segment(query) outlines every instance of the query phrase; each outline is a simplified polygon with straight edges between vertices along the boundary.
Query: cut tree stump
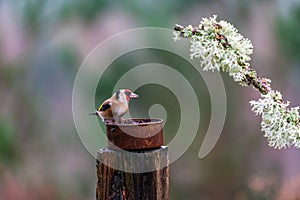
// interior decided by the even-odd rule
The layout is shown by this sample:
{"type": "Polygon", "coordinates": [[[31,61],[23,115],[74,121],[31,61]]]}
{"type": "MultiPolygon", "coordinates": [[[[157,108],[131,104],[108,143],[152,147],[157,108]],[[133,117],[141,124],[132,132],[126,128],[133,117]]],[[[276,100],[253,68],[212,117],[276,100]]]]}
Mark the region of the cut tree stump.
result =
{"type": "Polygon", "coordinates": [[[98,178],[96,192],[96,199],[99,200],[167,200],[168,198],[169,181],[168,154],[168,147],[161,147],[156,149],[139,150],[133,151],[115,150],[106,148],[98,150],[97,155],[97,176],[98,178]]]}

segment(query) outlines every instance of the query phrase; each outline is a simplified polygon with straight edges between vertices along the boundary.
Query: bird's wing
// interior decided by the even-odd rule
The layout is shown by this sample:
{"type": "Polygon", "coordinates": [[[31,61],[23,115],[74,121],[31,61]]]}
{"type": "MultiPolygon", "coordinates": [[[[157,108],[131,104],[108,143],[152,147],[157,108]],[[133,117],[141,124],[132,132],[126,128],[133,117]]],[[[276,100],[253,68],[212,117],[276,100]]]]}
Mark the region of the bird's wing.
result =
{"type": "Polygon", "coordinates": [[[111,101],[109,100],[104,101],[102,104],[101,104],[97,110],[100,111],[104,111],[111,107],[111,101]]]}

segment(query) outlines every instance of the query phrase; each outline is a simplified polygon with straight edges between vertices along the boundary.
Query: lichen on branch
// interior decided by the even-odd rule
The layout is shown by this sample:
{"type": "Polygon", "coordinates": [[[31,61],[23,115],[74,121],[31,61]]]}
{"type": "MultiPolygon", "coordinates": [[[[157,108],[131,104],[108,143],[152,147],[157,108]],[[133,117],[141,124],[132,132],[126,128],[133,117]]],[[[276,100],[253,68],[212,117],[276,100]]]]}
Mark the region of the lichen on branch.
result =
{"type": "Polygon", "coordinates": [[[175,25],[174,30],[174,39],[175,41],[181,38],[187,38],[191,40],[190,53],[191,59],[196,58],[200,60],[201,66],[204,71],[219,71],[228,72],[231,77],[237,82],[243,86],[251,85],[260,92],[261,96],[259,100],[250,101],[251,106],[254,113],[262,116],[261,129],[264,133],[264,137],[266,137],[270,146],[280,149],[293,145],[300,149],[300,127],[298,107],[292,108],[288,108],[289,102],[284,102],[281,93],[272,89],[270,85],[271,80],[266,78],[258,77],[257,73],[250,65],[251,55],[253,52],[253,46],[250,40],[243,37],[233,25],[223,20],[217,22],[217,15],[210,18],[203,18],[197,27],[190,26],[175,25]]]}

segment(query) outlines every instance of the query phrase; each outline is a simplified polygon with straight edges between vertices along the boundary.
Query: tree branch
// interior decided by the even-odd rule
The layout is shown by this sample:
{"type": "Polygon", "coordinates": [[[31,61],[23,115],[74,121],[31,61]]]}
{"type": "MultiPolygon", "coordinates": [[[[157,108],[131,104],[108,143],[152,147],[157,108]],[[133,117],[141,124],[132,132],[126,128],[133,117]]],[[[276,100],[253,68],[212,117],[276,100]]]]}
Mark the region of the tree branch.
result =
{"type": "MultiPolygon", "coordinates": [[[[245,84],[242,85],[251,85],[256,89],[262,94],[266,94],[272,90],[270,86],[270,80],[268,79],[256,76],[256,71],[252,68],[248,68],[247,71],[243,80],[245,84]]],[[[201,35],[201,31],[205,28],[202,26],[201,28],[189,26],[184,26],[176,24],[174,28],[174,31],[178,32],[180,37],[186,38],[190,38],[195,35],[201,35]]],[[[214,26],[216,31],[215,32],[215,40],[216,40],[222,45],[224,49],[231,48],[231,46],[227,38],[223,35],[218,32],[223,28],[220,24],[215,24],[214,26]]],[[[238,62],[241,68],[244,68],[244,63],[238,62]]]]}

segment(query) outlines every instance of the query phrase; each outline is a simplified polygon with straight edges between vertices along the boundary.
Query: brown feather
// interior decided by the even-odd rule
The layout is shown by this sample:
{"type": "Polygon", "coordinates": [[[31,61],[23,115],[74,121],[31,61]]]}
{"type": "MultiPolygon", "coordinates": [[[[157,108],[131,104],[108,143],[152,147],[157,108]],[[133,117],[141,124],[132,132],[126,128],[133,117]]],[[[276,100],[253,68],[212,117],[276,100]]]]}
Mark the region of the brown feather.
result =
{"type": "MultiPolygon", "coordinates": [[[[101,105],[97,110],[98,115],[102,118],[103,121],[113,119],[117,120],[118,119],[125,115],[128,110],[128,102],[130,98],[129,94],[127,90],[125,90],[125,93],[123,90],[119,90],[110,98],[104,101],[101,105]]],[[[133,98],[137,98],[138,97],[135,93],[133,98]]],[[[134,93],[130,93],[131,96],[134,93]]]]}

